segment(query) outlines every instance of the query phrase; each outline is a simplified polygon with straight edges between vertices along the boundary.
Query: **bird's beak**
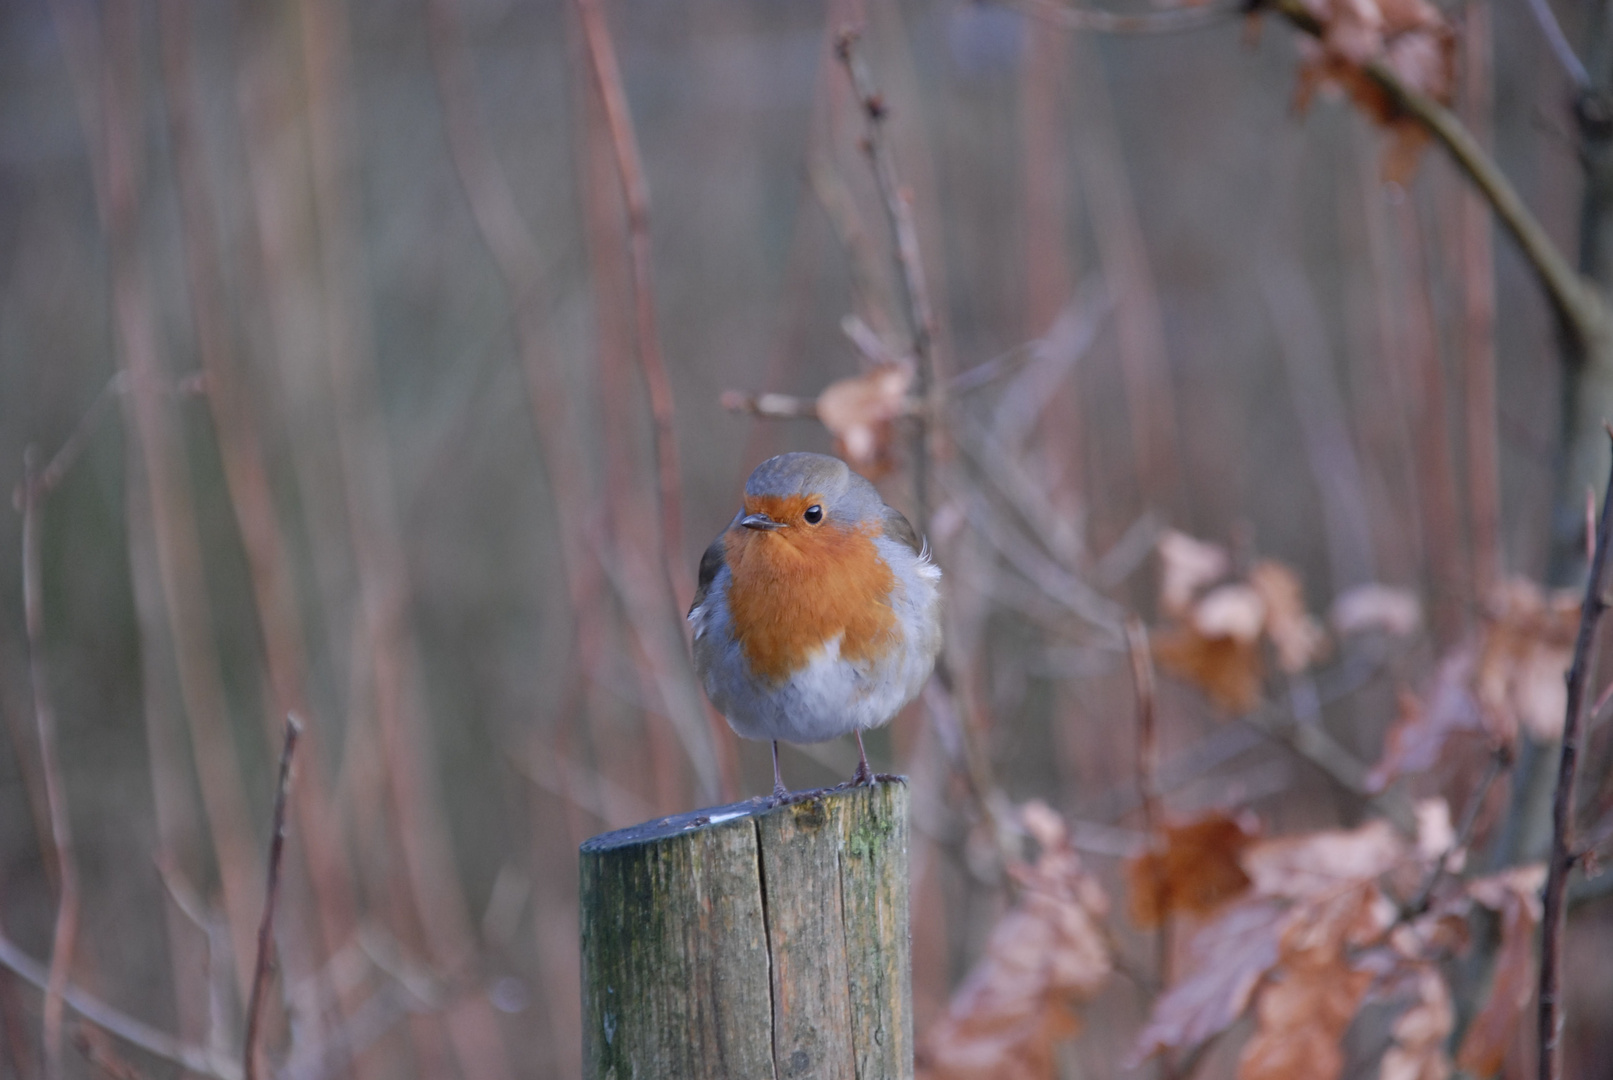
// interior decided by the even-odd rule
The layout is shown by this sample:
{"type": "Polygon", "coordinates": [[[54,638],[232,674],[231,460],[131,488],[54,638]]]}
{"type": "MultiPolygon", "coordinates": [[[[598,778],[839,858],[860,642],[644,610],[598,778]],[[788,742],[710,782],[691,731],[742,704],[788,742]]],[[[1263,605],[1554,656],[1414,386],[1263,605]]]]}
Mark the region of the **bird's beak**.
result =
{"type": "Polygon", "coordinates": [[[739,524],[747,528],[760,531],[773,531],[784,528],[787,524],[771,519],[768,515],[761,513],[753,513],[741,518],[739,524]]]}

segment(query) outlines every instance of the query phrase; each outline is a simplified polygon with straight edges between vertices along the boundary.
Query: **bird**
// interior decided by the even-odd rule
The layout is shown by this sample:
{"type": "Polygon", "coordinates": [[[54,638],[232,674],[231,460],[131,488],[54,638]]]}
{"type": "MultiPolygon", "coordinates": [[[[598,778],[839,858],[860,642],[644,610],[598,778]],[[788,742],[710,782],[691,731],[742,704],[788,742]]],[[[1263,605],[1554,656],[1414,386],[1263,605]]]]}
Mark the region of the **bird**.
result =
{"type": "Polygon", "coordinates": [[[923,690],[941,647],[941,571],[906,517],[885,503],[873,484],[835,456],[793,451],[762,461],[746,480],[742,507],[704,553],[688,621],[692,624],[694,664],[707,696],[740,737],[773,741],[774,801],[788,797],[779,768],[778,742],[815,743],[855,733],[860,761],[850,785],[873,783],[861,732],[887,723],[923,690]]]}

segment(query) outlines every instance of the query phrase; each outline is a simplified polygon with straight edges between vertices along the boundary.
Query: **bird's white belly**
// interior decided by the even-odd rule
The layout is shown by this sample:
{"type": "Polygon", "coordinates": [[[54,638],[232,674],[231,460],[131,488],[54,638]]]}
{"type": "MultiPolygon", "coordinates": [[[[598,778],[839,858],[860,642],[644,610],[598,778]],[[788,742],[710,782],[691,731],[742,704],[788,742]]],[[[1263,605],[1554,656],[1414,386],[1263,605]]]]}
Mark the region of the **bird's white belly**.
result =
{"type": "MultiPolygon", "coordinates": [[[[781,685],[773,689],[757,688],[754,679],[733,680],[741,690],[732,685],[722,708],[733,729],[744,738],[779,739],[794,743],[816,743],[888,722],[917,692],[923,682],[904,671],[908,650],[901,646],[875,664],[857,664],[840,659],[840,640],[837,636],[810,657],[806,664],[781,685]]],[[[735,654],[734,659],[743,664],[743,658],[735,654]]]]}

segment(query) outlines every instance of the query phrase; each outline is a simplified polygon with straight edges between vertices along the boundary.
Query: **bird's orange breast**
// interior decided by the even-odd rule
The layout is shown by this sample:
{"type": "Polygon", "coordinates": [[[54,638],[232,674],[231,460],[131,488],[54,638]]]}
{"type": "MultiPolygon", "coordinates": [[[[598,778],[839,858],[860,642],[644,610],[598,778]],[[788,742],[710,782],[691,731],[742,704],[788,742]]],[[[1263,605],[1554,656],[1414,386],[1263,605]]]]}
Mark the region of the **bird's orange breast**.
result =
{"type": "Polygon", "coordinates": [[[731,575],[727,596],[733,630],[754,675],[778,686],[803,667],[828,640],[840,636],[839,657],[852,662],[877,660],[900,643],[900,631],[889,598],[895,585],[894,576],[874,545],[874,528],[843,526],[831,521],[815,527],[804,523],[801,516],[811,497],[747,497],[746,512],[766,514],[789,525],[777,531],[758,531],[736,526],[724,536],[725,560],[731,575]]]}

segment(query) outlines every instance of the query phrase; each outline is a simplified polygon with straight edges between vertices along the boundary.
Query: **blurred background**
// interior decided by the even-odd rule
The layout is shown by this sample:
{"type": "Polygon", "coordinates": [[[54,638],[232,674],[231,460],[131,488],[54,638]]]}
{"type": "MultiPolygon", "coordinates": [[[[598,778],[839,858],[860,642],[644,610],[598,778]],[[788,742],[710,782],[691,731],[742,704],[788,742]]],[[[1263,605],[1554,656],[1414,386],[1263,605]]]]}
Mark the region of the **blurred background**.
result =
{"type": "MultiPolygon", "coordinates": [[[[575,1076],[580,1068],[576,845],[597,832],[769,790],[768,746],[737,741],[694,683],[682,626],[700,553],[731,517],[753,465],[789,448],[849,453],[930,536],[947,576],[949,689],[936,688],[869,743],[875,765],[912,778],[915,1002],[920,1042],[1015,894],[1002,873],[1014,806],[1037,797],[1064,814],[1088,868],[1119,898],[1123,860],[1140,851],[1136,701],[1123,618],[1159,623],[1157,542],[1171,529],[1293,567],[1312,612],[1352,587],[1382,582],[1415,596],[1423,616],[1411,634],[1342,646],[1303,680],[1256,685],[1262,709],[1308,711],[1359,764],[1377,760],[1402,690],[1473,629],[1496,581],[1550,569],[1563,366],[1550,307],[1517,251],[1438,149],[1386,182],[1384,132],[1334,95],[1296,107],[1297,34],[1209,8],[1172,34],[1082,34],[1007,7],[971,3],[419,0],[409,3],[15,0],[0,9],[0,476],[17,497],[0,539],[0,925],[17,950],[48,965],[64,887],[77,908],[69,982],[187,1044],[232,1054],[242,1038],[285,715],[301,717],[265,1044],[287,1076],[575,1076]],[[846,25],[886,110],[871,128],[833,44],[846,25]],[[920,267],[933,315],[916,367],[909,281],[920,267]],[[912,212],[919,267],[893,257],[892,200],[912,212]],[[900,179],[882,190],[868,150],[900,179]]],[[[1564,251],[1577,251],[1583,182],[1568,79],[1523,4],[1463,7],[1457,105],[1564,251]]],[[[1157,709],[1159,803],[1167,814],[1250,807],[1271,834],[1357,824],[1372,811],[1361,791],[1188,683],[1163,679],[1157,709]]],[[[1115,1075],[1154,993],[1119,976],[1057,1059],[1063,1076],[1115,1075]]],[[[53,1052],[41,994],[0,969],[0,1073],[39,1077],[53,1052]]],[[[75,1023],[68,1011],[64,1074],[179,1075],[180,1067],[75,1023]]],[[[783,750],[792,787],[844,780],[857,758],[851,741],[783,750]]],[[[1571,1062],[1613,1053],[1606,1015],[1571,1021],[1571,1062]]],[[[1613,932],[1604,903],[1575,915],[1590,956],[1613,932]]],[[[1571,969],[1575,1000],[1610,1000],[1607,970],[1571,969]]],[[[1116,949],[1145,956],[1155,940],[1115,914],[1116,949]]],[[[1592,7],[1559,12],[1575,43],[1592,7]]],[[[1217,1051],[1202,1074],[1230,1075],[1235,1054],[1217,1051]]]]}

